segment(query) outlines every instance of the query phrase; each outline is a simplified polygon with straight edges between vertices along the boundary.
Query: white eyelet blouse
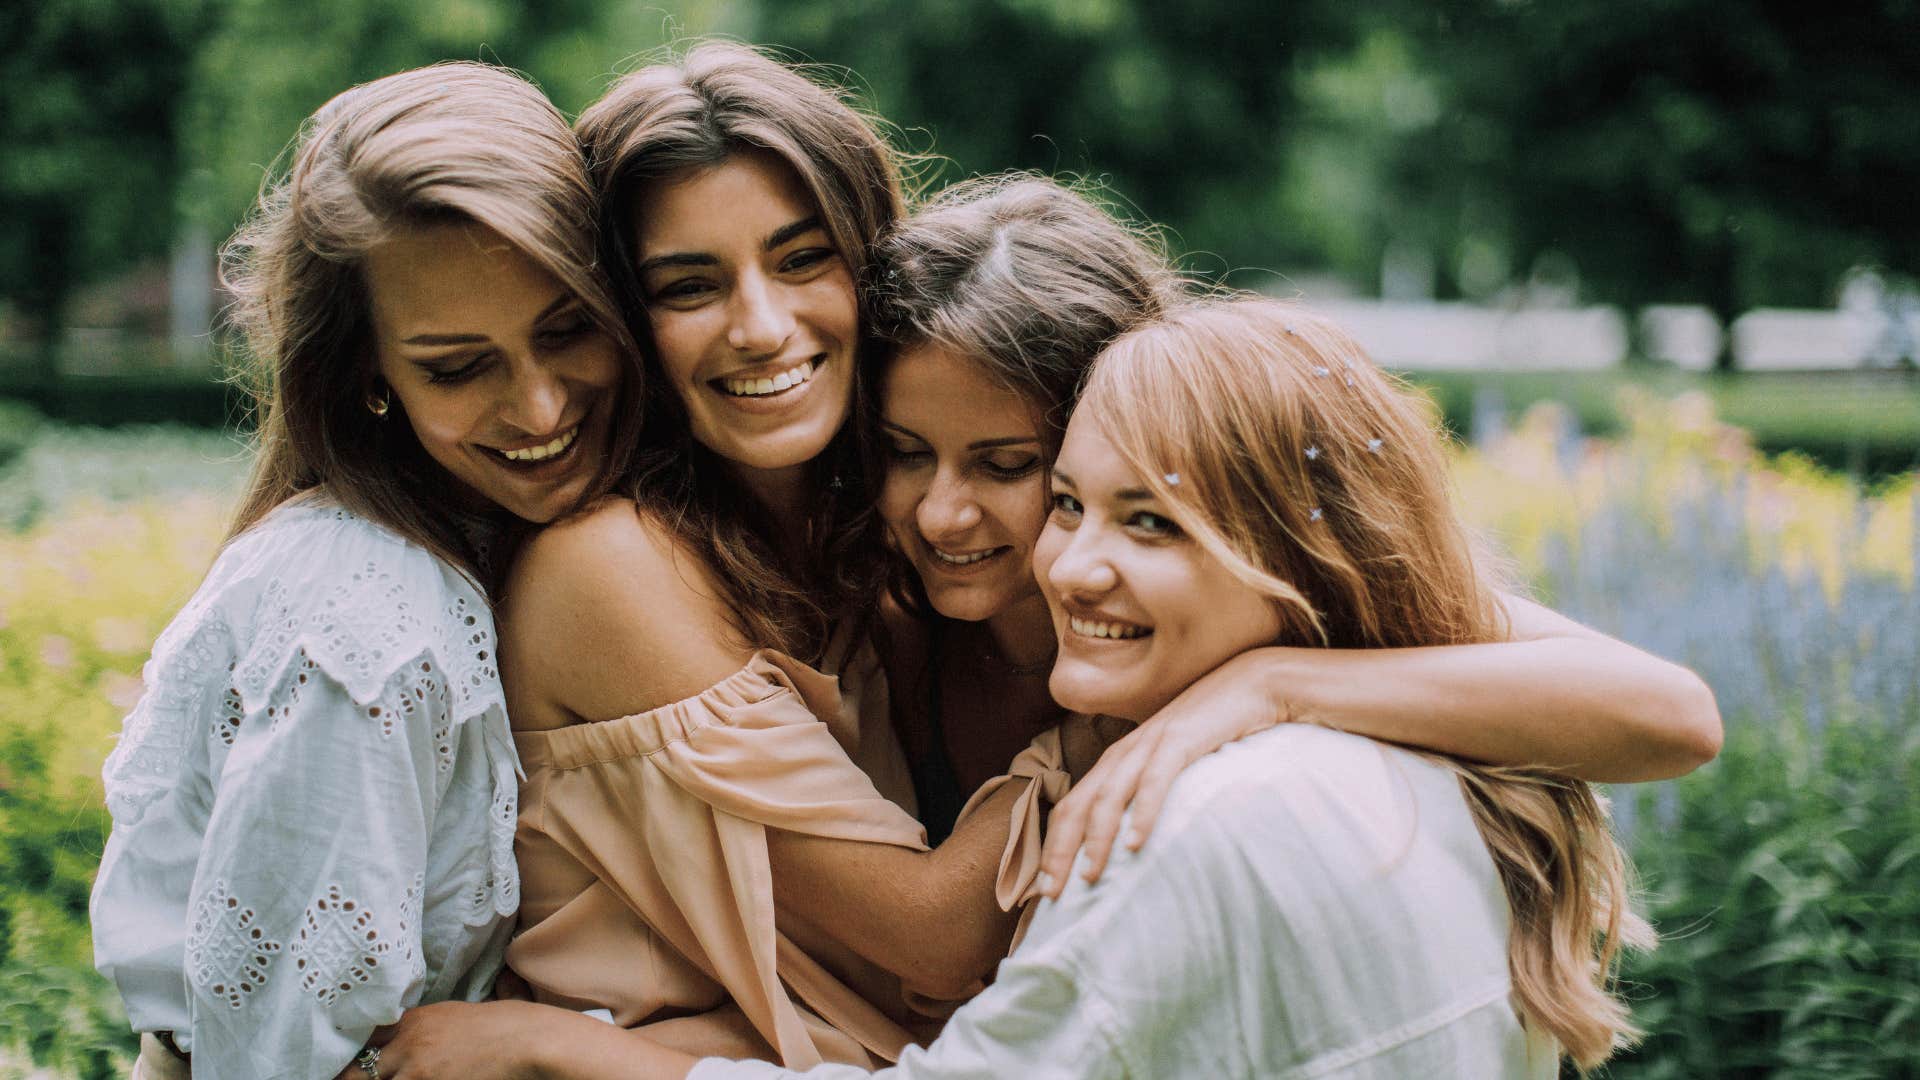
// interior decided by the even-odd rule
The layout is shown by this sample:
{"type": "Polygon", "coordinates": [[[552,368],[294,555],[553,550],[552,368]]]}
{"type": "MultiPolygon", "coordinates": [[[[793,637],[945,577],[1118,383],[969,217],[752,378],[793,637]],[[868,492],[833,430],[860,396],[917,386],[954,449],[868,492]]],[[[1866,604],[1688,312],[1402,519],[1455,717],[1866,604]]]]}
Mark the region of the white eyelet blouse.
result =
{"type": "Polygon", "coordinates": [[[373,1031],[414,1004],[485,997],[497,972],[519,898],[511,842],[516,816],[517,766],[495,662],[492,616],[482,595],[457,570],[386,529],[321,500],[284,506],[227,546],[192,599],[159,638],[144,672],[146,688],[103,769],[113,826],[93,892],[91,910],[97,967],[116,983],[137,1031],[172,1031],[200,1078],[333,1077],[373,1031]]]}

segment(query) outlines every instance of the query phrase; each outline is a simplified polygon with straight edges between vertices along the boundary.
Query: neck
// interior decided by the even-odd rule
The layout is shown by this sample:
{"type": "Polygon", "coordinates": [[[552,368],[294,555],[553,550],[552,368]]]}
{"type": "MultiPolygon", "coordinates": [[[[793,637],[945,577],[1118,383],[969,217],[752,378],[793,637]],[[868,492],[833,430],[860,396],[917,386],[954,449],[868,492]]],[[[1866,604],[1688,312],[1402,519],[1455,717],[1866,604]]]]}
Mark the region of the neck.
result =
{"type": "Polygon", "coordinates": [[[735,464],[731,467],[735,477],[768,516],[777,532],[770,540],[784,549],[800,543],[807,521],[806,510],[815,493],[807,477],[807,463],[775,469],[759,469],[735,464]]]}
{"type": "Polygon", "coordinates": [[[988,619],[986,628],[1001,658],[1010,665],[1025,668],[1049,663],[1057,651],[1057,641],[1051,617],[1043,596],[1036,591],[988,619]]]}

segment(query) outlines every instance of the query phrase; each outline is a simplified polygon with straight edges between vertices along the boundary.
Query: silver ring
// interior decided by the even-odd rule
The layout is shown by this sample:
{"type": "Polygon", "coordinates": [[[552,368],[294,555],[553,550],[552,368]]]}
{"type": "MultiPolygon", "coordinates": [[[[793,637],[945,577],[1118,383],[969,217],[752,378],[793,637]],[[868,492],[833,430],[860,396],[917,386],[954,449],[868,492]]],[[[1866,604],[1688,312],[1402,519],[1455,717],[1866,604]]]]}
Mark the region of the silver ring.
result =
{"type": "Polygon", "coordinates": [[[378,1067],[381,1050],[377,1047],[366,1047],[355,1057],[355,1064],[361,1068],[369,1080],[382,1080],[378,1067]]]}

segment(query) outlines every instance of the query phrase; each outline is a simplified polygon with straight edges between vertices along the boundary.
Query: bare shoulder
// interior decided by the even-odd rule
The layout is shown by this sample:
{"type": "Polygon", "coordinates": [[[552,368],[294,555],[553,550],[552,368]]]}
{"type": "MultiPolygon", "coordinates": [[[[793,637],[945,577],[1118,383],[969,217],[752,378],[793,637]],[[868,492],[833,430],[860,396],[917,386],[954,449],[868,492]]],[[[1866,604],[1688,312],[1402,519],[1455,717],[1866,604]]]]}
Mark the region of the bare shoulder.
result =
{"type": "Polygon", "coordinates": [[[645,711],[697,694],[739,668],[752,651],[740,638],[712,571],[668,527],[627,500],[611,499],[542,531],[524,545],[504,586],[497,611],[503,670],[516,727],[550,727],[577,720],[600,720],[645,711]]]}

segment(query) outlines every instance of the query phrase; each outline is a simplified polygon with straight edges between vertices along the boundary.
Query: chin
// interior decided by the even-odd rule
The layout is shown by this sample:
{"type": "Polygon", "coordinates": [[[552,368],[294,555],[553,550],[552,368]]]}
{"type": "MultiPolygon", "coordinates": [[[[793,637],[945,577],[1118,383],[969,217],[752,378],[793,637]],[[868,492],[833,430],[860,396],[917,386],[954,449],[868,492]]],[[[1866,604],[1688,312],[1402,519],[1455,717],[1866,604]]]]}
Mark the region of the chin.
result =
{"type": "Polygon", "coordinates": [[[994,604],[990,598],[985,598],[966,590],[942,589],[928,591],[929,603],[938,614],[949,619],[965,622],[982,622],[991,618],[1001,610],[1001,605],[994,604]]]}
{"type": "Polygon", "coordinates": [[[740,467],[764,471],[778,471],[805,465],[823,454],[837,430],[830,428],[822,432],[812,430],[810,425],[807,429],[790,428],[766,435],[740,437],[731,441],[731,445],[722,447],[709,446],[715,453],[740,467]]]}
{"type": "Polygon", "coordinates": [[[1058,705],[1072,712],[1094,715],[1109,715],[1131,720],[1122,710],[1127,706],[1123,695],[1115,695],[1111,677],[1068,662],[1057,663],[1049,678],[1048,691],[1058,705]]]}

